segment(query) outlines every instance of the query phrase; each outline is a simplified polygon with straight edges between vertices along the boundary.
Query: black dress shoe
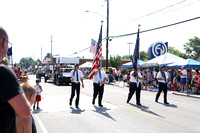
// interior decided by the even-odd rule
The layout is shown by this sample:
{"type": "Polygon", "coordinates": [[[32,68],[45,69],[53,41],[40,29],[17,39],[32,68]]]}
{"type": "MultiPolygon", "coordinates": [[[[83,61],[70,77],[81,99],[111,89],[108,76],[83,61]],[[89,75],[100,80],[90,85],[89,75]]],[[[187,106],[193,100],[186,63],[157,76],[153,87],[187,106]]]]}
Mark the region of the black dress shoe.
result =
{"type": "Polygon", "coordinates": [[[138,103],[136,104],[140,106],[141,104],[142,103],[138,103]]]}
{"type": "Polygon", "coordinates": [[[95,103],[94,99],[92,102],[93,106],[95,103]]]}
{"type": "Polygon", "coordinates": [[[156,100],[154,101],[158,103],[158,100],[156,100]]]}
{"type": "Polygon", "coordinates": [[[168,102],[164,102],[164,104],[170,104],[168,102]]]}
{"type": "Polygon", "coordinates": [[[102,103],[101,105],[100,103],[99,107],[103,107],[102,103]]]}
{"type": "Polygon", "coordinates": [[[129,103],[128,99],[127,102],[128,103],[129,103]]]}
{"type": "Polygon", "coordinates": [[[77,109],[80,109],[78,108],[80,107],[76,106],[77,109]]]}
{"type": "Polygon", "coordinates": [[[69,105],[72,106],[72,102],[70,102],[69,105]]]}

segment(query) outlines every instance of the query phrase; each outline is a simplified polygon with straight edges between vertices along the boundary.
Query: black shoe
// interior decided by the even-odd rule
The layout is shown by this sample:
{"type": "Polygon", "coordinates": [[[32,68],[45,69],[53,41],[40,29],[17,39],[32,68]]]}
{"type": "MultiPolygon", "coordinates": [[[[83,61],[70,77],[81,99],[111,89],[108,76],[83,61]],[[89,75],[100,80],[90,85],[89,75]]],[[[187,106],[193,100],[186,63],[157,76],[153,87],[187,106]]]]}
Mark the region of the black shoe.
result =
{"type": "Polygon", "coordinates": [[[164,102],[164,104],[170,104],[168,102],[164,102]]]}
{"type": "Polygon", "coordinates": [[[158,103],[158,100],[156,100],[154,101],[158,103]]]}
{"type": "Polygon", "coordinates": [[[77,109],[80,109],[78,108],[80,107],[76,106],[77,109]]]}
{"type": "Polygon", "coordinates": [[[128,103],[129,103],[128,99],[127,102],[128,103]]]}
{"type": "Polygon", "coordinates": [[[101,105],[100,103],[99,107],[103,107],[102,103],[101,105]]]}
{"type": "Polygon", "coordinates": [[[136,104],[140,106],[141,104],[142,103],[138,103],[136,104]]]}
{"type": "Polygon", "coordinates": [[[35,106],[33,106],[33,110],[35,110],[35,106]]]}
{"type": "Polygon", "coordinates": [[[95,103],[94,99],[92,102],[93,106],[95,103]]]}
{"type": "Polygon", "coordinates": [[[71,102],[70,100],[69,105],[72,106],[72,101],[71,102]]]}
{"type": "Polygon", "coordinates": [[[41,108],[37,107],[37,111],[38,110],[41,108]]]}

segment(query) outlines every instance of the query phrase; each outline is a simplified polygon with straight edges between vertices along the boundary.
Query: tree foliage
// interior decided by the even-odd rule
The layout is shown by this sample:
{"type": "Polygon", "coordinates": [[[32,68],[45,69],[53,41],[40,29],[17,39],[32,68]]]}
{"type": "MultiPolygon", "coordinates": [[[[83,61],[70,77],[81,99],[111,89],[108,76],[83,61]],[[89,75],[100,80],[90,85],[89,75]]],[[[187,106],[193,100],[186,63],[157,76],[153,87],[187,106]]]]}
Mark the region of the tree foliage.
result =
{"type": "Polygon", "coordinates": [[[120,65],[121,61],[121,56],[117,55],[118,56],[111,56],[110,54],[110,64],[113,68],[114,67],[118,69],[120,65]]]}
{"type": "Polygon", "coordinates": [[[173,47],[168,46],[170,47],[168,47],[168,52],[174,55],[181,57],[185,59],[189,58],[188,57],[186,54],[181,52],[173,47]]]}
{"type": "Polygon", "coordinates": [[[196,37],[195,37],[188,40],[190,41],[185,44],[184,43],[184,48],[186,51],[186,55],[187,53],[188,57],[196,60],[199,58],[200,54],[200,38],[196,37]]]}
{"type": "Polygon", "coordinates": [[[36,63],[36,61],[35,61],[30,57],[25,57],[27,58],[22,58],[19,63],[19,64],[21,67],[25,67],[26,69],[31,66],[34,68],[36,63]]]}

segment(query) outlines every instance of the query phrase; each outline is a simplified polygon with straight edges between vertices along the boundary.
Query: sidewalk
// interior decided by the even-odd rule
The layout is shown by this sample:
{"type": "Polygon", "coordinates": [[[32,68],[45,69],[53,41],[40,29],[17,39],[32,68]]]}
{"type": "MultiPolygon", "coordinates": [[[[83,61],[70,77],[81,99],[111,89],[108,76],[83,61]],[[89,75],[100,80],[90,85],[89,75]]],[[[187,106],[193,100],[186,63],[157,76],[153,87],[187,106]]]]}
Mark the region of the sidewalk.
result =
{"type": "MultiPolygon", "coordinates": [[[[175,91],[173,91],[169,90],[168,93],[168,94],[172,94],[182,96],[192,97],[195,98],[200,98],[200,95],[193,94],[189,92],[190,93],[183,93],[175,91]]],[[[112,85],[123,88],[125,87],[129,87],[129,86],[126,82],[125,85],[123,81],[117,81],[114,83],[109,83],[109,85],[112,85]]],[[[152,92],[157,92],[158,90],[158,88],[155,88],[151,87],[148,91],[152,92]]],[[[141,90],[147,91],[143,89],[141,90]]]]}

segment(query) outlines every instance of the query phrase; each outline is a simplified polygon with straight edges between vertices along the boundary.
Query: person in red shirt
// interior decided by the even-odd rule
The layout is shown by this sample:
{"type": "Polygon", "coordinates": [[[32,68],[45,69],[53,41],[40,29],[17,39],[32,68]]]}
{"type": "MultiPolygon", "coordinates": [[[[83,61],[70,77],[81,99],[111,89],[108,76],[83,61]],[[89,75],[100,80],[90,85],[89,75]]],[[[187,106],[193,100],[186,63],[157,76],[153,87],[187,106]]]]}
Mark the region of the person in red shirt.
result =
{"type": "Polygon", "coordinates": [[[18,75],[17,64],[15,62],[13,69],[14,73],[17,75],[18,75]]]}
{"type": "Polygon", "coordinates": [[[198,93],[197,86],[198,78],[200,74],[198,69],[195,70],[194,79],[195,89],[196,93],[198,93]]]}

